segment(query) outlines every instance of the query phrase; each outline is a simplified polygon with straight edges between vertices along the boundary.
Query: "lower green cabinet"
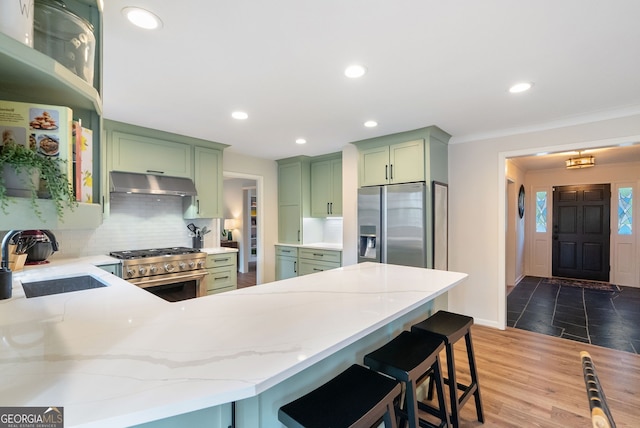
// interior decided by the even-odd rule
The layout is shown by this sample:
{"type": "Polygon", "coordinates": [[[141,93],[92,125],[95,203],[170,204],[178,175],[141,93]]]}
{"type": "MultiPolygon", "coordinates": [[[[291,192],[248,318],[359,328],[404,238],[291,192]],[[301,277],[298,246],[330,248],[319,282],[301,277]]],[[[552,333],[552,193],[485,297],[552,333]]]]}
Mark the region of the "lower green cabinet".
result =
{"type": "Polygon", "coordinates": [[[236,252],[225,252],[218,254],[207,254],[205,267],[208,273],[203,280],[200,287],[201,295],[209,295],[237,289],[237,257],[236,252]]]}
{"type": "Polygon", "coordinates": [[[299,261],[299,276],[320,272],[341,267],[341,252],[339,251],[301,248],[298,255],[299,261]]]}
{"type": "Polygon", "coordinates": [[[286,246],[276,246],[276,280],[280,280],[298,276],[298,248],[286,246]]]}

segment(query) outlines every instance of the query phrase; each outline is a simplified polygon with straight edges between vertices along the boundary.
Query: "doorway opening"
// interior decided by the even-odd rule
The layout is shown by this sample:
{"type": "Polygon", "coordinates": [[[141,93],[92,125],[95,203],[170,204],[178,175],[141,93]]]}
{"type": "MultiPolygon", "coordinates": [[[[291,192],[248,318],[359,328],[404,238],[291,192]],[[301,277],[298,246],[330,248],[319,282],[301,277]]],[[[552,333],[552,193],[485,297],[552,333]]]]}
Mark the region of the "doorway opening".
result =
{"type": "Polygon", "coordinates": [[[249,174],[229,172],[224,171],[223,175],[224,179],[224,205],[225,218],[230,217],[234,219],[236,227],[233,231],[233,235],[238,247],[238,288],[259,284],[263,283],[263,267],[264,263],[263,250],[263,217],[259,213],[263,212],[264,199],[263,194],[263,177],[249,174]]]}

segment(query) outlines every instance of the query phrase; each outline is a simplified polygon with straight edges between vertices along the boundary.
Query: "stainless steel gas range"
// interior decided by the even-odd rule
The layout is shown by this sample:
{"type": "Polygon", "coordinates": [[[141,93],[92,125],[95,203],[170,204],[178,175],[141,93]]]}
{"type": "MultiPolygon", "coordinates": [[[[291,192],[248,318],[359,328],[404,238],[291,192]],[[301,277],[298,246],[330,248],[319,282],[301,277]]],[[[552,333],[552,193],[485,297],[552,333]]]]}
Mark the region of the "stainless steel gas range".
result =
{"type": "Polygon", "coordinates": [[[206,254],[197,249],[182,247],[110,252],[111,256],[122,260],[122,275],[124,279],[168,301],[178,301],[203,296],[200,283],[207,273],[205,266],[206,254]]]}

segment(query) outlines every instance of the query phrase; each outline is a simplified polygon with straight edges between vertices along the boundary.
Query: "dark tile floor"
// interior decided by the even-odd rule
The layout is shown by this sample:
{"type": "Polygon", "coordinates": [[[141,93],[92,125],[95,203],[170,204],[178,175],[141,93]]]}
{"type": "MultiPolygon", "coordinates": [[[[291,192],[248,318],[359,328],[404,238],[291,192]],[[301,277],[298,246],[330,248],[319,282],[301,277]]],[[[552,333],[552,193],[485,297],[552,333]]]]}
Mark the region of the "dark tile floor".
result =
{"type": "Polygon", "coordinates": [[[620,292],[601,291],[583,288],[542,283],[543,278],[527,276],[507,295],[507,325],[512,327],[634,353],[640,354],[640,288],[620,286],[620,292]]]}

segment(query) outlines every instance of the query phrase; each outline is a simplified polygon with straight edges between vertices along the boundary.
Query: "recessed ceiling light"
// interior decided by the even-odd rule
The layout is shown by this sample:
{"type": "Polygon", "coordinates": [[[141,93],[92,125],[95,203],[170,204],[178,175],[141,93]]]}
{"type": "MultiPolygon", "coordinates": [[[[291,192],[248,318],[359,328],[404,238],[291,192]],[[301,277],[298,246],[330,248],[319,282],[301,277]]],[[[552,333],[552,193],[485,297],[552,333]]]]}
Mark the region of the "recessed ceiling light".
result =
{"type": "Polygon", "coordinates": [[[366,127],[370,127],[369,128],[375,127],[379,124],[377,122],[372,120],[369,120],[364,123],[365,128],[366,127]]]}
{"type": "Polygon", "coordinates": [[[527,91],[533,86],[533,82],[523,82],[515,84],[509,88],[509,92],[512,93],[519,93],[527,91]]]}
{"type": "Polygon", "coordinates": [[[302,138],[299,138],[295,140],[296,144],[300,144],[300,145],[308,143],[307,142],[306,140],[302,138]]]}
{"type": "Polygon", "coordinates": [[[345,75],[350,78],[357,78],[361,77],[365,74],[367,70],[364,66],[358,65],[351,65],[345,69],[345,75]]]}
{"type": "Polygon", "coordinates": [[[144,29],[156,29],[162,27],[162,21],[158,16],[147,10],[135,7],[126,7],[122,9],[123,15],[132,23],[137,26],[144,29]]]}
{"type": "Polygon", "coordinates": [[[248,114],[246,112],[240,111],[236,111],[232,113],[232,117],[235,119],[240,120],[244,120],[248,118],[248,114]]]}

